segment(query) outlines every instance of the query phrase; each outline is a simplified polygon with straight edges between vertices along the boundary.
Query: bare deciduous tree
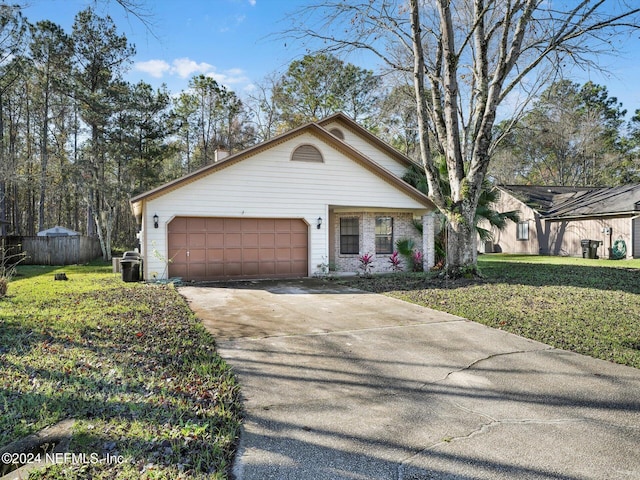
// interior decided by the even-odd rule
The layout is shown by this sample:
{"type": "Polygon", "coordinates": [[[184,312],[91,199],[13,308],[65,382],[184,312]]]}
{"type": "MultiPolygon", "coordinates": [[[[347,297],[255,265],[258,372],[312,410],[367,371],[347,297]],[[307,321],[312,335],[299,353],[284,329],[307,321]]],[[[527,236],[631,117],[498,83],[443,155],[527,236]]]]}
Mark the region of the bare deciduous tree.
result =
{"type": "Polygon", "coordinates": [[[463,273],[476,273],[477,241],[473,222],[481,190],[493,151],[500,139],[494,132],[498,109],[511,96],[520,95],[519,108],[523,107],[549,78],[549,74],[564,65],[576,64],[593,69],[599,68],[597,54],[619,51],[617,40],[639,28],[640,10],[634,2],[619,0],[590,0],[551,2],[547,0],[412,0],[343,1],[330,0],[306,7],[299,12],[300,25],[284,34],[295,38],[319,41],[319,51],[366,50],[376,55],[388,68],[411,75],[414,86],[421,147],[421,158],[428,180],[431,199],[448,220],[447,273],[454,276],[463,273]],[[451,191],[449,196],[440,189],[435,159],[439,156],[445,158],[451,191]],[[436,133],[430,141],[429,131],[436,133]]]}

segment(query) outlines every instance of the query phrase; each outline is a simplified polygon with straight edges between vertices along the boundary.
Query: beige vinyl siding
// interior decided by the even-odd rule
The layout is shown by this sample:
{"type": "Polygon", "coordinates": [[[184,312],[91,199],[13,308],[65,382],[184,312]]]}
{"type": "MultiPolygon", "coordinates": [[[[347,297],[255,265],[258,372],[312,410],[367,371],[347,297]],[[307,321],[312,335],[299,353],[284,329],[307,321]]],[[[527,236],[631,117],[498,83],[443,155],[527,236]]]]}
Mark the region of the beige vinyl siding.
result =
{"type": "Polygon", "coordinates": [[[609,249],[616,240],[621,239],[626,242],[628,258],[632,255],[631,230],[631,217],[619,217],[617,218],[599,218],[580,220],[548,221],[549,241],[549,254],[556,255],[582,256],[581,240],[585,239],[598,241],[602,242],[597,251],[600,258],[609,258],[609,249]],[[611,234],[606,234],[602,230],[609,227],[611,234]]]}
{"type": "Polygon", "coordinates": [[[391,157],[381,149],[342,125],[340,122],[332,122],[322,127],[330,131],[334,128],[339,129],[344,135],[344,142],[350,145],[357,150],[386,169],[390,171],[401,178],[408,168],[399,161],[391,157]]]}
{"type": "Polygon", "coordinates": [[[632,221],[630,216],[622,217],[606,217],[579,219],[555,220],[544,220],[532,209],[513,197],[504,193],[496,206],[498,211],[504,212],[514,210],[520,210],[521,221],[527,221],[529,225],[529,240],[517,240],[517,224],[513,222],[508,222],[506,227],[502,232],[492,228],[494,239],[494,251],[498,252],[518,254],[533,254],[575,256],[582,256],[581,239],[602,241],[597,253],[602,258],[609,258],[609,249],[618,238],[626,242],[628,258],[632,255],[632,221]],[[608,227],[611,233],[607,234],[602,231],[608,227]]]}
{"type": "Polygon", "coordinates": [[[309,263],[310,275],[316,266],[328,258],[328,218],[329,205],[341,205],[353,207],[411,209],[425,210],[425,206],[412,199],[382,178],[376,175],[332,147],[320,142],[313,134],[303,134],[228,167],[217,170],[214,174],[201,177],[191,183],[157,197],[146,200],[146,217],[143,221],[143,237],[151,250],[155,249],[157,253],[145,252],[147,278],[151,277],[154,272],[161,278],[165,269],[161,256],[166,256],[167,249],[166,226],[173,216],[257,218],[303,218],[309,226],[309,263]],[[296,147],[305,144],[313,144],[321,151],[325,163],[309,162],[291,162],[291,154],[296,147]],[[154,229],[152,218],[155,213],[160,217],[160,228],[154,229]],[[316,229],[317,217],[323,217],[323,227],[316,229]]]}
{"type": "MultiPolygon", "coordinates": [[[[493,247],[495,252],[522,254],[539,254],[541,245],[538,238],[541,233],[541,226],[539,217],[535,211],[516,199],[508,195],[503,193],[499,201],[495,207],[497,211],[504,212],[518,210],[520,211],[520,220],[528,222],[529,228],[529,240],[517,240],[517,224],[508,220],[505,230],[499,230],[490,227],[485,223],[481,224],[482,228],[487,228],[491,230],[493,237],[493,247]]],[[[480,251],[486,251],[479,245],[480,251]]]]}

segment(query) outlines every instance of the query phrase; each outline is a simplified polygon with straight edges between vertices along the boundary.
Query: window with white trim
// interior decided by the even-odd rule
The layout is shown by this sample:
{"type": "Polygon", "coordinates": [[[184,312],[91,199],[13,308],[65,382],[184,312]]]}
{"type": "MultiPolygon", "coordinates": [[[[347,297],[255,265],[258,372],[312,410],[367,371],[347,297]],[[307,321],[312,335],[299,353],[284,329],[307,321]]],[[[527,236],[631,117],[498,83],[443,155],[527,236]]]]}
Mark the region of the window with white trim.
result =
{"type": "Polygon", "coordinates": [[[525,240],[523,241],[529,240],[529,223],[526,221],[522,221],[517,223],[517,240],[525,240]]]}
{"type": "Polygon", "coordinates": [[[344,217],[340,219],[340,254],[359,254],[359,221],[358,217],[344,217]]]}
{"type": "Polygon", "coordinates": [[[388,254],[393,253],[393,217],[377,217],[375,221],[375,238],[376,254],[388,254]]]}

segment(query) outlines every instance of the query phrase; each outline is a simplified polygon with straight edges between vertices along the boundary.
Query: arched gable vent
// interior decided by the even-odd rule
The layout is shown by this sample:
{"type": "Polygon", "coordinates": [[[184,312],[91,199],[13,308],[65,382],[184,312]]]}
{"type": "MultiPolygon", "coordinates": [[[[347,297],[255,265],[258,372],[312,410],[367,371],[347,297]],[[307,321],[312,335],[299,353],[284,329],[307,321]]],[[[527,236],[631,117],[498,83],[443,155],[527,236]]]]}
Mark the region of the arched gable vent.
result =
{"type": "Polygon", "coordinates": [[[330,133],[341,140],[344,140],[344,134],[341,130],[337,128],[334,128],[330,130],[330,133]]]}
{"type": "Polygon", "coordinates": [[[313,145],[306,144],[298,146],[293,152],[291,159],[292,161],[313,162],[318,162],[323,163],[323,158],[321,152],[313,145]]]}

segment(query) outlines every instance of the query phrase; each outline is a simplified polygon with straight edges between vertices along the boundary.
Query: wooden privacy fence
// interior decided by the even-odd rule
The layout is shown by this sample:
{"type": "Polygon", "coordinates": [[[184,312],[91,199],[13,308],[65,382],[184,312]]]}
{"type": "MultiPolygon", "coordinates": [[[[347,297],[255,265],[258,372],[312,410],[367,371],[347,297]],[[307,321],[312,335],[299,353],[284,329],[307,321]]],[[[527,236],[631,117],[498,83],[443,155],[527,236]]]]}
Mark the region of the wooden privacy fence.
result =
{"type": "Polygon", "coordinates": [[[80,236],[10,236],[3,239],[4,247],[9,254],[25,253],[26,257],[20,264],[39,265],[61,265],[82,264],[98,258],[102,255],[99,239],[94,237],[80,236]]]}

